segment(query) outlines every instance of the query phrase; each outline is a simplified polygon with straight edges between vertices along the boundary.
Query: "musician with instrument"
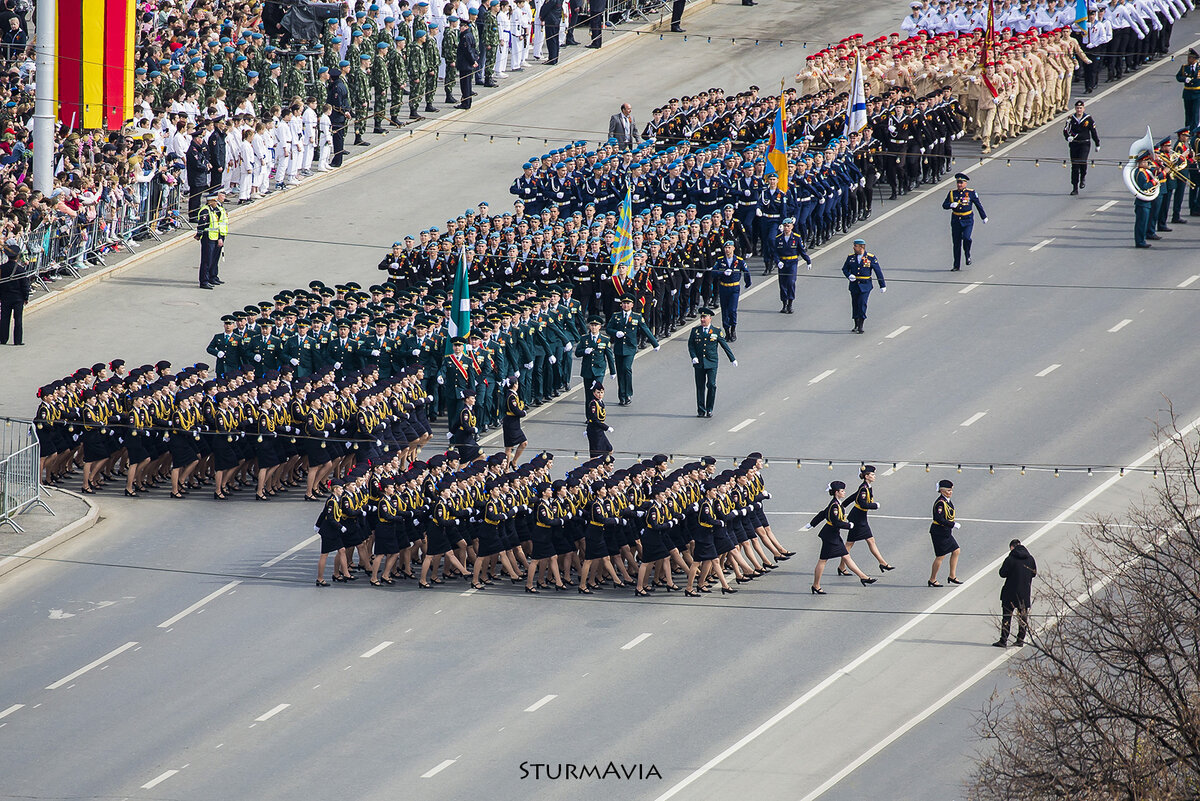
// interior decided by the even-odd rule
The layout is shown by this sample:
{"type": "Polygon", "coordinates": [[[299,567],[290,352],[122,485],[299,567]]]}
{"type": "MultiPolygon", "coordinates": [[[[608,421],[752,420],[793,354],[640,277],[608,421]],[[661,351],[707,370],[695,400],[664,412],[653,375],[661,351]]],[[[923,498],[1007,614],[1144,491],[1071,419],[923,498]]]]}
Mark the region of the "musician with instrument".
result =
{"type": "Polygon", "coordinates": [[[1131,180],[1135,189],[1135,225],[1134,229],[1135,247],[1143,249],[1153,247],[1146,239],[1161,239],[1158,235],[1151,230],[1152,218],[1152,206],[1159,196],[1159,179],[1153,161],[1153,153],[1148,148],[1136,155],[1136,165],[1132,170],[1131,180]]]}
{"type": "Polygon", "coordinates": [[[1068,144],[1071,164],[1071,178],[1072,190],[1069,195],[1078,195],[1078,190],[1086,186],[1087,165],[1091,147],[1094,142],[1098,153],[1100,149],[1100,141],[1094,120],[1091,115],[1086,113],[1084,100],[1078,100],[1074,105],[1074,113],[1068,117],[1064,125],[1063,134],[1068,144]]]}
{"type": "Polygon", "coordinates": [[[1189,186],[1195,184],[1188,176],[1194,169],[1195,161],[1191,146],[1191,131],[1185,126],[1176,132],[1176,142],[1162,158],[1167,166],[1168,176],[1159,215],[1159,229],[1162,230],[1167,220],[1169,210],[1171,214],[1170,220],[1171,224],[1188,224],[1181,216],[1183,200],[1189,186]]]}

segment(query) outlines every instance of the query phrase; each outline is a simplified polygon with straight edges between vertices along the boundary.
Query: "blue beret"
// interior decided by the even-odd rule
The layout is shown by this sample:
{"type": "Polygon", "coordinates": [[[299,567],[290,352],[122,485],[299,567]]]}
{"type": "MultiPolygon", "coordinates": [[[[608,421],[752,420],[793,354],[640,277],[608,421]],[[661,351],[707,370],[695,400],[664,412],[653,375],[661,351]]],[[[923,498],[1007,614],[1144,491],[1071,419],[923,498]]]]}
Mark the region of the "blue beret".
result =
{"type": "Polygon", "coordinates": [[[268,69],[271,70],[278,69],[280,68],[280,64],[275,62],[268,64],[268,69]]]}
{"type": "Polygon", "coordinates": [[[435,29],[439,27],[439,24],[435,21],[430,21],[427,26],[431,29],[435,29]]]}
{"type": "Polygon", "coordinates": [[[247,77],[250,78],[258,77],[259,73],[255,70],[251,70],[247,72],[247,77]]]}
{"type": "Polygon", "coordinates": [[[135,74],[138,75],[145,75],[147,71],[144,67],[139,67],[135,69],[135,74]]]}
{"type": "Polygon", "coordinates": [[[317,75],[325,74],[329,72],[329,68],[325,66],[321,66],[317,71],[317,75]]]}
{"type": "Polygon", "coordinates": [[[388,48],[388,43],[385,41],[381,41],[376,44],[377,49],[382,50],[388,48]]]}
{"type": "Polygon", "coordinates": [[[362,19],[366,17],[367,15],[365,11],[359,11],[355,13],[355,18],[358,19],[362,19]]]}
{"type": "Polygon", "coordinates": [[[199,78],[200,77],[207,77],[207,73],[203,70],[199,70],[195,73],[195,77],[199,78]]]}
{"type": "Polygon", "coordinates": [[[455,15],[451,15],[447,17],[447,22],[452,22],[459,21],[459,18],[455,15]]]}
{"type": "Polygon", "coordinates": [[[371,56],[368,54],[364,53],[359,55],[360,61],[366,61],[370,60],[371,56]]]}
{"type": "Polygon", "coordinates": [[[419,29],[414,32],[414,38],[419,39],[426,35],[426,30],[419,29]]]}
{"type": "Polygon", "coordinates": [[[161,72],[157,70],[156,70],[149,72],[149,77],[152,77],[150,78],[161,76],[161,72]]]}
{"type": "Polygon", "coordinates": [[[384,22],[385,24],[389,23],[393,23],[395,22],[395,18],[393,16],[389,16],[384,18],[384,22]]]}
{"type": "Polygon", "coordinates": [[[522,169],[532,169],[532,165],[530,162],[526,162],[522,165],[522,169]]]}
{"type": "Polygon", "coordinates": [[[266,53],[274,52],[276,49],[276,47],[270,44],[269,44],[264,47],[266,53]]]}
{"type": "Polygon", "coordinates": [[[235,59],[235,63],[241,63],[246,61],[249,59],[243,54],[239,54],[235,59]]]}
{"type": "Polygon", "coordinates": [[[344,59],[340,61],[339,62],[338,66],[341,67],[349,67],[351,63],[347,60],[344,59]]]}
{"type": "Polygon", "coordinates": [[[339,36],[335,36],[331,38],[331,43],[338,44],[340,44],[342,40],[339,36]]]}
{"type": "Polygon", "coordinates": [[[218,63],[213,65],[212,69],[214,72],[219,70],[223,70],[224,67],[223,64],[218,63]]]}
{"type": "Polygon", "coordinates": [[[231,46],[227,45],[222,48],[222,52],[227,54],[236,52],[236,49],[231,46]]]}
{"type": "Polygon", "coordinates": [[[231,41],[230,37],[226,36],[222,37],[220,37],[219,42],[221,45],[227,44],[231,41]]]}
{"type": "Polygon", "coordinates": [[[791,217],[788,217],[783,219],[783,224],[795,224],[795,218],[791,217]]]}
{"type": "Polygon", "coordinates": [[[478,15],[478,9],[476,8],[469,8],[468,12],[469,16],[474,16],[478,15]]]}
{"type": "Polygon", "coordinates": [[[297,54],[294,58],[294,62],[302,62],[306,60],[306,55],[302,54],[297,54]]]}
{"type": "Polygon", "coordinates": [[[352,38],[355,38],[363,36],[363,32],[360,30],[354,30],[352,33],[352,38]]]}

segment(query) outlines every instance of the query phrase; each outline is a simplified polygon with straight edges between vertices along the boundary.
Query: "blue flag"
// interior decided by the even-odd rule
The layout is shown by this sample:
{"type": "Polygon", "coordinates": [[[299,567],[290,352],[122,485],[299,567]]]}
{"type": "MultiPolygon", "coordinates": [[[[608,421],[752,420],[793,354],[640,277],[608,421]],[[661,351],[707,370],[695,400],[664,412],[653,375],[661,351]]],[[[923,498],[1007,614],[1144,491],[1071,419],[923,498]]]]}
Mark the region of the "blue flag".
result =
{"type": "Polygon", "coordinates": [[[619,266],[623,264],[630,268],[630,273],[632,274],[633,247],[632,242],[632,209],[631,190],[628,182],[625,195],[620,206],[616,230],[617,238],[612,256],[613,264],[613,274],[615,275],[619,266]]]}

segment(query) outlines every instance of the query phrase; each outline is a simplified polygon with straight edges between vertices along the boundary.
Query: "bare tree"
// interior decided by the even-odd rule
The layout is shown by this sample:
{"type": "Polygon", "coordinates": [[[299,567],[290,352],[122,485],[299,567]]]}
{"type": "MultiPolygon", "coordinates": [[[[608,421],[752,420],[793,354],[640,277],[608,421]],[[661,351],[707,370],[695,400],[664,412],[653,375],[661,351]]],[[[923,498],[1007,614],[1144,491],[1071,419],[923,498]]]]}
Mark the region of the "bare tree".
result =
{"type": "Polygon", "coordinates": [[[1039,801],[1043,799],[1165,801],[1200,798],[1200,521],[1200,437],[1180,429],[1172,411],[1171,424],[1160,427],[1155,488],[1120,519],[1100,519],[1084,529],[1072,550],[1071,562],[1083,584],[1048,578],[1037,602],[1050,610],[1032,634],[1032,651],[1016,660],[1011,670],[1018,684],[1010,694],[993,698],[979,721],[985,748],[970,781],[971,798],[1001,801],[1039,801]]]}

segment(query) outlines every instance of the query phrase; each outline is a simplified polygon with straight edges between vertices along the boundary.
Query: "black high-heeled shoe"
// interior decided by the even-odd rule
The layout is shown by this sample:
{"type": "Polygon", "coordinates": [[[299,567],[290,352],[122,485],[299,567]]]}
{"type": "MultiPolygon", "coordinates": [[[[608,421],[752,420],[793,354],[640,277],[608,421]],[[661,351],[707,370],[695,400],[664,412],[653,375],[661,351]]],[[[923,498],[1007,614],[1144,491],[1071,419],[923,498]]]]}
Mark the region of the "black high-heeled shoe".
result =
{"type": "Polygon", "coordinates": [[[172,492],[169,497],[176,499],[182,499],[186,496],[184,493],[180,493],[172,492]]]}
{"type": "Polygon", "coordinates": [[[125,497],[137,498],[140,496],[135,492],[130,492],[127,488],[124,492],[125,497]]]}
{"type": "Polygon", "coordinates": [[[880,564],[881,573],[893,570],[896,567],[889,564],[880,564]]]}
{"type": "Polygon", "coordinates": [[[861,577],[860,581],[863,586],[866,586],[877,582],[879,580],[872,577],[862,578],[861,577]]]}
{"type": "Polygon", "coordinates": [[[699,592],[694,591],[685,589],[684,592],[685,596],[690,597],[701,597],[699,592]]]}
{"type": "Polygon", "coordinates": [[[430,588],[431,585],[425,582],[421,582],[419,581],[417,586],[419,587],[417,588],[430,588]]]}
{"type": "Polygon", "coordinates": [[[947,581],[951,584],[960,585],[964,583],[964,582],[960,580],[955,577],[948,577],[947,581]]]}
{"type": "Polygon", "coordinates": [[[381,578],[382,582],[390,586],[394,585],[395,583],[393,579],[388,577],[381,578]]]}
{"type": "Polygon", "coordinates": [[[329,587],[330,585],[329,583],[321,579],[317,579],[314,586],[321,587],[329,587]]]}
{"type": "Polygon", "coordinates": [[[850,571],[846,571],[839,567],[837,570],[837,575],[842,576],[849,576],[854,575],[850,571]]]}
{"type": "Polygon", "coordinates": [[[335,574],[332,578],[334,582],[344,583],[346,581],[345,577],[336,575],[335,574]]]}
{"type": "Polygon", "coordinates": [[[814,586],[810,586],[811,593],[815,595],[822,595],[827,593],[824,590],[818,587],[814,586]]]}
{"type": "Polygon", "coordinates": [[[589,589],[582,585],[577,588],[578,594],[593,594],[593,590],[589,589]]]}
{"type": "Polygon", "coordinates": [[[226,500],[228,497],[216,491],[213,492],[213,498],[217,500],[226,500]]]}
{"type": "Polygon", "coordinates": [[[940,588],[945,586],[938,582],[930,579],[927,583],[928,587],[940,588]]]}
{"type": "Polygon", "coordinates": [[[485,589],[485,585],[481,583],[476,583],[472,582],[471,587],[476,590],[481,590],[485,589]]]}
{"type": "Polygon", "coordinates": [[[675,584],[665,584],[664,587],[668,593],[678,591],[680,591],[682,588],[675,584]]]}
{"type": "Polygon", "coordinates": [[[635,593],[634,591],[635,596],[644,597],[648,597],[649,593],[644,589],[639,589],[635,588],[635,593]]]}
{"type": "Polygon", "coordinates": [[[565,591],[567,588],[565,584],[560,583],[555,585],[554,586],[555,591],[565,591]]]}
{"type": "Polygon", "coordinates": [[[268,501],[271,499],[266,495],[256,494],[255,499],[259,501],[268,501]]]}
{"type": "Polygon", "coordinates": [[[371,586],[379,587],[383,586],[381,581],[376,580],[371,580],[370,583],[371,586]]]}
{"type": "Polygon", "coordinates": [[[745,578],[735,577],[735,582],[740,584],[743,583],[748,583],[753,580],[749,578],[745,578]]]}
{"type": "Polygon", "coordinates": [[[527,585],[524,589],[525,592],[531,594],[539,594],[539,590],[534,587],[527,585]]]}
{"type": "Polygon", "coordinates": [[[738,590],[731,588],[729,588],[722,586],[721,591],[722,594],[737,594],[738,590]]]}

